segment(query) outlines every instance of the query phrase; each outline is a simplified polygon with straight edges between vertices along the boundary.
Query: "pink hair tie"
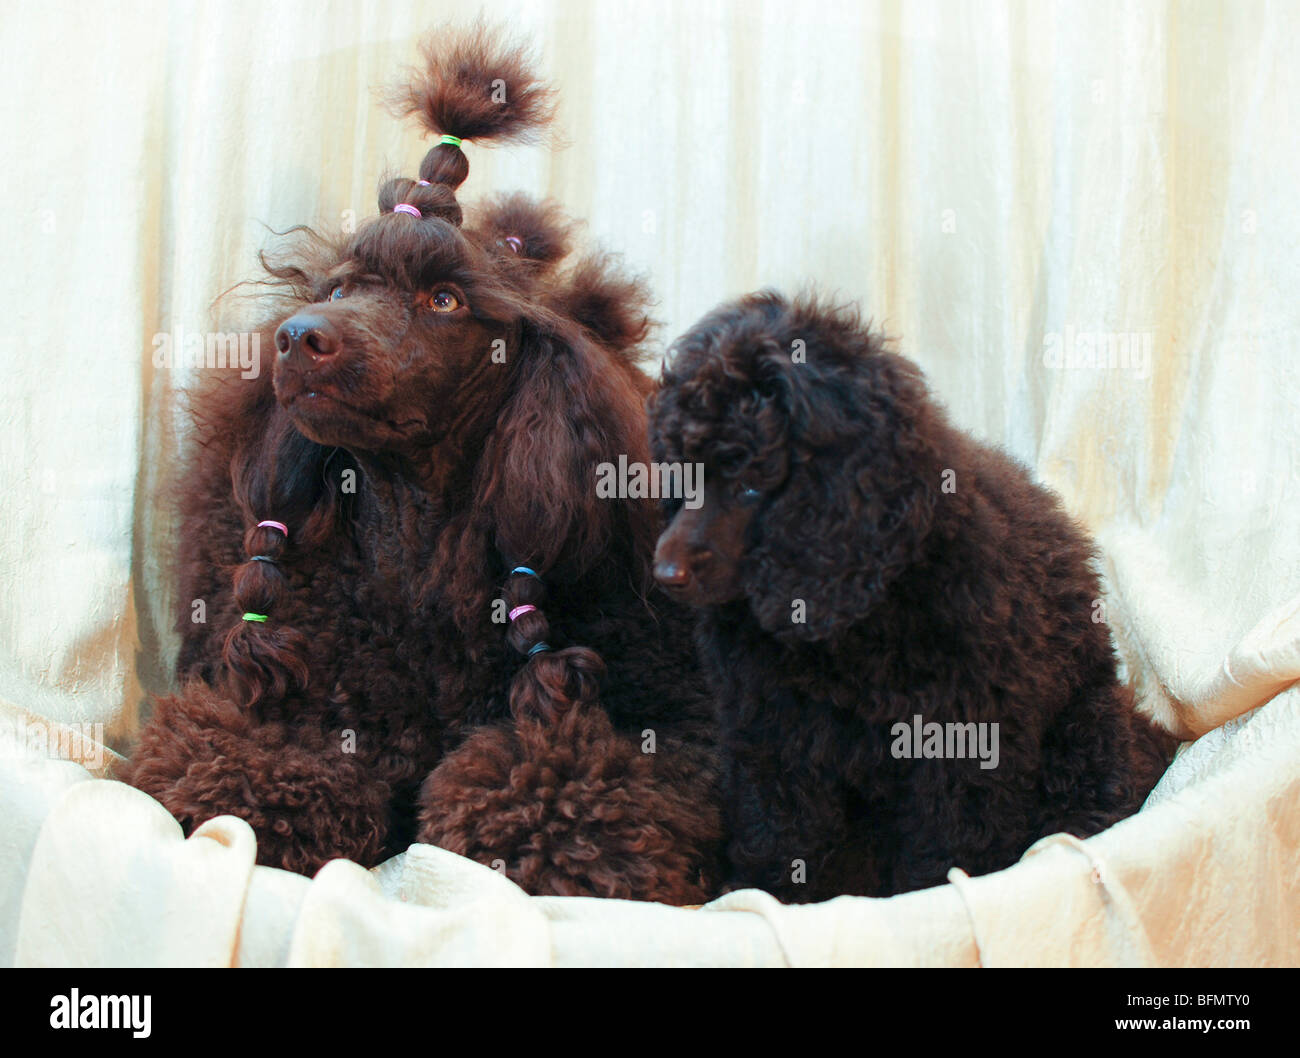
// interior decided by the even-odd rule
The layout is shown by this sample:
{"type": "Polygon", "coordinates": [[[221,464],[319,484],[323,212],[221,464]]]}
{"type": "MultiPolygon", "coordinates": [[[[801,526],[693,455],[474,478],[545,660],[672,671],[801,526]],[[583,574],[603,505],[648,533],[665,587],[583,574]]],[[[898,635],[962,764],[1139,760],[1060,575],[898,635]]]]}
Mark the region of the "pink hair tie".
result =
{"type": "Polygon", "coordinates": [[[281,522],[270,520],[265,520],[258,523],[258,527],[264,527],[278,529],[287,539],[289,535],[288,527],[281,522]]]}
{"type": "Polygon", "coordinates": [[[531,612],[536,610],[536,606],[529,604],[523,604],[509,611],[508,617],[510,622],[514,621],[520,616],[526,613],[531,612]]]}
{"type": "Polygon", "coordinates": [[[418,208],[412,205],[405,203],[397,204],[393,209],[394,213],[400,212],[405,213],[417,218],[421,218],[422,214],[418,208]]]}
{"type": "Polygon", "coordinates": [[[432,186],[431,182],[426,180],[421,179],[416,181],[417,184],[421,186],[432,186]]]}
{"type": "Polygon", "coordinates": [[[522,254],[523,248],[522,240],[513,235],[505,236],[503,241],[512,248],[516,254],[522,254]]]}

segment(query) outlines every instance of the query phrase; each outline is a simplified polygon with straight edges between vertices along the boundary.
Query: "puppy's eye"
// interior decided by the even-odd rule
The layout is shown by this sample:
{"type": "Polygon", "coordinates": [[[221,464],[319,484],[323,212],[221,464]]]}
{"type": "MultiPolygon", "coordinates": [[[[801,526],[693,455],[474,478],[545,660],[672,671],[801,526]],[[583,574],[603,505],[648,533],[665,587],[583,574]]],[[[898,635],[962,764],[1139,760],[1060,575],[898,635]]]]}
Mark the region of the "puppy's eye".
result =
{"type": "Polygon", "coordinates": [[[736,487],[736,496],[743,504],[753,504],[762,499],[763,493],[758,489],[739,482],[736,487]]]}
{"type": "Polygon", "coordinates": [[[328,297],[328,301],[337,301],[344,297],[344,289],[342,285],[338,285],[330,293],[328,297]]]}
{"type": "Polygon", "coordinates": [[[437,312],[452,312],[461,307],[461,303],[455,294],[447,290],[439,290],[430,296],[428,303],[430,308],[437,312]]]}

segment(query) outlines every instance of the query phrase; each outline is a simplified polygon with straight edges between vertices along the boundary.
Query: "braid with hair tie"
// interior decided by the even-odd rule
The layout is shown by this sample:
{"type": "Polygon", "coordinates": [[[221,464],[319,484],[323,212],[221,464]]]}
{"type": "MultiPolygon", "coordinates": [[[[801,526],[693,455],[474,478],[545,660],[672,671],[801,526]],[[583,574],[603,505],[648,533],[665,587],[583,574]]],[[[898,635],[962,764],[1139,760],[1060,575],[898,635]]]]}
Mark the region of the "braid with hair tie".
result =
{"type": "Polygon", "coordinates": [[[224,672],[227,692],[235,703],[246,708],[265,697],[282,698],[291,685],[305,686],[308,678],[304,637],[293,629],[275,626],[270,616],[287,591],[287,582],[278,562],[288,547],[288,528],[281,522],[264,520],[245,532],[243,542],[247,560],[234,571],[233,588],[237,608],[243,612],[242,620],[228,632],[223,646],[224,672]]]}
{"type": "Polygon", "coordinates": [[[456,226],[460,226],[463,221],[463,213],[452,188],[444,184],[422,181],[414,181],[407,178],[395,178],[384,183],[379,190],[378,203],[381,213],[406,212],[415,217],[438,217],[456,226]]]}
{"type": "Polygon", "coordinates": [[[437,216],[459,227],[463,222],[463,212],[455,196],[455,191],[467,178],[469,171],[468,160],[461,149],[461,139],[450,135],[443,135],[438,143],[427,152],[420,166],[420,179],[413,181],[401,177],[388,181],[380,189],[379,206],[382,213],[404,213],[418,219],[430,216],[437,216]]]}
{"type": "Polygon", "coordinates": [[[549,624],[542,609],[547,594],[541,576],[529,567],[516,566],[507,576],[502,595],[508,610],[507,643],[525,658],[525,663],[516,675],[510,687],[510,707],[515,718],[538,717],[553,721],[571,708],[595,701],[606,666],[597,653],[585,647],[554,648],[548,641],[549,624]]]}
{"type": "Polygon", "coordinates": [[[461,148],[459,139],[444,135],[441,140],[427,152],[420,165],[420,179],[435,184],[441,184],[450,187],[453,191],[463,184],[469,173],[468,159],[461,148]]]}

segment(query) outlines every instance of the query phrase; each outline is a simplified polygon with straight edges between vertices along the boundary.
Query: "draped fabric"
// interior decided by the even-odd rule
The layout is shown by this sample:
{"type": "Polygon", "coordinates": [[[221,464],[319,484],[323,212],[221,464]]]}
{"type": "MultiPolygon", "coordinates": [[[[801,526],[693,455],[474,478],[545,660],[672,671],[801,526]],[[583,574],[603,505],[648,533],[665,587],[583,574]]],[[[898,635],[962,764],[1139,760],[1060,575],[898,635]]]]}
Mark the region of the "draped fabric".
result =
{"type": "Polygon", "coordinates": [[[256,253],[299,222],[338,232],[372,212],[382,172],[414,173],[426,143],[377,104],[375,89],[395,77],[428,27],[477,15],[479,2],[140,2],[119,6],[29,0],[0,11],[0,109],[7,152],[1,252],[7,256],[0,455],[8,486],[0,534],[0,794],[0,949],[20,962],[811,962],[976,963],[1128,961],[1186,964],[1300,961],[1300,691],[1273,697],[1300,676],[1298,441],[1300,430],[1299,70],[1287,51],[1300,34],[1300,8],[1271,2],[1110,3],[540,0],[487,4],[486,14],[532,40],[561,97],[556,147],[469,148],[464,200],[514,188],[555,198],[656,291],[660,347],[719,301],[764,285],[855,301],[920,364],[957,422],[1026,461],[1097,537],[1107,578],[1106,613],[1143,707],[1192,740],[1145,811],[1080,848],[1052,843],[1009,871],[895,899],[784,909],[750,892],[694,912],[583,900],[530,900],[475,865],[420,847],[374,873],[336,863],[311,882],[253,866],[252,832],[225,818],[186,841],[156,803],[97,776],[132,743],[152,694],[170,687],[180,600],[170,570],[178,528],[163,497],[187,438],[181,390],[195,374],[179,355],[187,335],[242,330],[257,313],[255,287],[217,296],[258,274],[256,253]]]}

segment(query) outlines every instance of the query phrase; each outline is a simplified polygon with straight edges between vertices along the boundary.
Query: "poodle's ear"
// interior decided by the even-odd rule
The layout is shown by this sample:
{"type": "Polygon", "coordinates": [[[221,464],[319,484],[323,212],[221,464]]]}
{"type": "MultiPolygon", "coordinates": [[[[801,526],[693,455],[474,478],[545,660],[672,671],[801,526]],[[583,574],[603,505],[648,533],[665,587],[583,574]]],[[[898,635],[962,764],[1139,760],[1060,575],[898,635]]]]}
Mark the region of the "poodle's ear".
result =
{"type": "Polygon", "coordinates": [[[875,353],[849,368],[826,371],[795,361],[783,350],[775,350],[761,360],[757,387],[788,415],[787,446],[789,461],[787,481],[758,516],[746,567],[747,592],[755,615],[764,629],[786,640],[819,640],[866,616],[881,599],[897,575],[919,557],[930,526],[941,481],[940,456],[935,444],[941,413],[930,401],[920,371],[908,361],[891,353],[875,353]]]}
{"type": "Polygon", "coordinates": [[[476,484],[477,506],[491,518],[500,554],[540,570],[563,569],[565,577],[580,579],[599,566],[613,567],[607,560],[612,549],[647,556],[653,551],[655,511],[649,500],[603,496],[598,488],[598,468],[601,463],[617,466],[621,455],[631,462],[648,462],[646,420],[642,397],[625,372],[613,369],[609,353],[571,324],[551,326],[525,321],[517,352],[519,366],[511,394],[487,443],[476,484]]]}
{"type": "Polygon", "coordinates": [[[795,361],[796,350],[787,348],[770,336],[758,342],[754,364],[754,388],[760,403],[773,405],[785,418],[785,436],[808,447],[817,447],[832,442],[833,436],[821,436],[821,427],[825,425],[814,413],[814,401],[819,387],[826,386],[826,380],[805,361],[795,361]]]}

